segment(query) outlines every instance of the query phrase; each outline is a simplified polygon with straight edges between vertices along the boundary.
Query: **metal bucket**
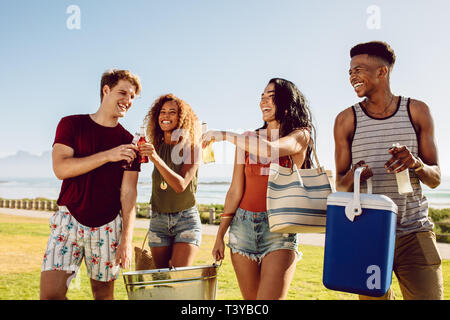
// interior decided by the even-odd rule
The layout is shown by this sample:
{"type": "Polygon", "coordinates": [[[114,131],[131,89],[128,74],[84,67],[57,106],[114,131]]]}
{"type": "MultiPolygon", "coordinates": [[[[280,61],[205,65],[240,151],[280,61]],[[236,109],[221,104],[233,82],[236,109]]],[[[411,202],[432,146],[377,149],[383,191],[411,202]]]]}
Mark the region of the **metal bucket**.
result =
{"type": "Polygon", "coordinates": [[[213,300],[216,298],[217,286],[217,276],[220,265],[215,264],[204,266],[184,267],[148,270],[128,272],[124,272],[123,275],[129,300],[213,300]]]}

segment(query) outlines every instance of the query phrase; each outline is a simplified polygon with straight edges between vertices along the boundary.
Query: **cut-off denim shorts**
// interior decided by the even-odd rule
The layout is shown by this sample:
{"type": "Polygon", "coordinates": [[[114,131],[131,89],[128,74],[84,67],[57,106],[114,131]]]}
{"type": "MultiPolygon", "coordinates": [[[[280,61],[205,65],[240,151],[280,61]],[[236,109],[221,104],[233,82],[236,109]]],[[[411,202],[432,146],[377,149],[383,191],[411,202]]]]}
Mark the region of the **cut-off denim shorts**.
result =
{"type": "Polygon", "coordinates": [[[180,242],[193,244],[200,247],[202,235],[202,227],[199,213],[196,207],[193,207],[183,211],[172,213],[161,213],[154,211],[151,212],[148,241],[149,247],[163,247],[172,245],[180,242]]]}
{"type": "Polygon", "coordinates": [[[297,261],[301,259],[302,253],[298,251],[298,243],[297,234],[286,234],[270,232],[267,214],[266,212],[253,212],[238,208],[234,217],[230,225],[228,246],[232,251],[232,253],[238,253],[243,255],[256,262],[261,263],[262,259],[268,254],[276,250],[283,249],[293,250],[296,253],[297,261]]]}

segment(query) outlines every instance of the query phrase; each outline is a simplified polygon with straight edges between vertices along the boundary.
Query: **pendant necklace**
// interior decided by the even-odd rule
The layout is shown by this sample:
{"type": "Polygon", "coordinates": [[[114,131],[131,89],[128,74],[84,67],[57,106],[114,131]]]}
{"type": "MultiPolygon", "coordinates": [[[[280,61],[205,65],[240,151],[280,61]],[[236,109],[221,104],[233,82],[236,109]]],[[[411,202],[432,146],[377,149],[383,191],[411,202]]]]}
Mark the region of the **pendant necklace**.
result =
{"type": "MultiPolygon", "coordinates": [[[[160,189],[162,190],[166,190],[167,188],[167,184],[163,179],[162,182],[160,184],[160,189]]],[[[162,142],[164,145],[164,137],[162,137],[162,142]]]]}
{"type": "MultiPolygon", "coordinates": [[[[367,107],[366,108],[367,112],[368,112],[373,115],[381,115],[385,113],[391,105],[394,98],[394,96],[393,94],[389,103],[384,109],[382,112],[375,112],[369,111],[367,107]]],[[[368,103],[367,104],[368,106],[368,103]]]]}

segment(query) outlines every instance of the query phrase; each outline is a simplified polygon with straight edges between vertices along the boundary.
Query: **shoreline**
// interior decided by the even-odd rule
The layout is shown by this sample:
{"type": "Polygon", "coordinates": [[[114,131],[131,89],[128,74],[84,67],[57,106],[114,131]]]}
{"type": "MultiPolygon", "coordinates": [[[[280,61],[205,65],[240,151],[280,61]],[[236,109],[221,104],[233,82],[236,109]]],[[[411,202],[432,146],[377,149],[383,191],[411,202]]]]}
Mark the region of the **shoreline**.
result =
{"type": "MultiPolygon", "coordinates": [[[[428,208],[431,209],[441,210],[448,209],[450,210],[450,203],[431,203],[433,204],[429,204],[428,208]]],[[[58,200],[53,200],[45,198],[25,198],[9,199],[5,199],[0,197],[0,200],[11,200],[15,201],[26,200],[32,201],[30,200],[49,201],[53,202],[58,200]]],[[[210,204],[202,203],[196,203],[196,206],[209,207],[213,207],[219,205],[225,205],[222,203],[208,203],[210,204]]],[[[147,205],[150,203],[146,202],[136,202],[136,205],[147,205]]],[[[8,209],[16,209],[14,208],[5,208],[8,209]]],[[[3,208],[0,205],[0,209],[3,208]]],[[[27,209],[23,209],[21,210],[25,210],[27,209]]]]}
{"type": "Polygon", "coordinates": [[[450,203],[446,203],[442,204],[431,204],[430,203],[429,208],[442,210],[443,209],[450,209],[450,203]]]}

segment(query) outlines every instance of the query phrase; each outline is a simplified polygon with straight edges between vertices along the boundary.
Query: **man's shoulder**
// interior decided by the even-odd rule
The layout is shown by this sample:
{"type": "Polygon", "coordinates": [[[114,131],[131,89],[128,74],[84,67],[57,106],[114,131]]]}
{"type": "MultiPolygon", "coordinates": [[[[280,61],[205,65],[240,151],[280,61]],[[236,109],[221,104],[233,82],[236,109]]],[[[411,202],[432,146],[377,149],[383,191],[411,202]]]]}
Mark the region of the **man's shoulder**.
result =
{"type": "Polygon", "coordinates": [[[119,123],[117,125],[117,129],[121,132],[132,136],[131,132],[124,127],[124,126],[119,123]]]}
{"type": "Polygon", "coordinates": [[[116,133],[123,137],[123,143],[131,143],[131,142],[133,139],[133,135],[125,128],[119,123],[118,122],[116,129],[117,127],[117,129],[116,133]]]}
{"type": "Polygon", "coordinates": [[[420,100],[412,98],[409,98],[409,105],[411,110],[417,111],[419,112],[428,111],[429,109],[428,105],[424,102],[420,100]]]}
{"type": "Polygon", "coordinates": [[[409,112],[410,119],[416,129],[424,128],[428,127],[433,126],[433,118],[430,109],[426,103],[420,100],[410,98],[409,101],[408,114],[409,112]]]}
{"type": "Polygon", "coordinates": [[[62,117],[60,121],[63,122],[71,122],[86,121],[88,114],[73,114],[75,115],[70,115],[62,117]]]}
{"type": "Polygon", "coordinates": [[[355,115],[354,111],[353,106],[350,106],[338,113],[335,120],[334,129],[335,138],[340,139],[344,138],[348,140],[353,136],[356,125],[355,121],[356,121],[355,115]]]}
{"type": "Polygon", "coordinates": [[[354,118],[354,110],[353,106],[350,106],[341,111],[340,111],[336,117],[336,122],[344,122],[349,121],[353,122],[354,118]]]}

